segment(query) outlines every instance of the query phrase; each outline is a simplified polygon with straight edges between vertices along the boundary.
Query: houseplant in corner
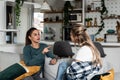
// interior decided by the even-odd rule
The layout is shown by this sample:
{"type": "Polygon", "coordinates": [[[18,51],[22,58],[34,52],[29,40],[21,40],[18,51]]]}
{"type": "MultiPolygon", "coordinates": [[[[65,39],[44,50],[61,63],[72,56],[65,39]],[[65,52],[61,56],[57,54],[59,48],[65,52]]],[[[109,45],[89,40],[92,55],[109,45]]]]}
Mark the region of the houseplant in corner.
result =
{"type": "Polygon", "coordinates": [[[69,19],[70,11],[68,11],[73,9],[73,8],[70,2],[71,1],[66,1],[64,5],[64,26],[68,26],[69,24],[69,19]]]}
{"type": "Polygon", "coordinates": [[[101,14],[100,18],[101,16],[101,24],[98,30],[95,34],[96,35],[97,35],[103,30],[104,26],[104,20],[103,22],[104,18],[104,17],[102,16],[107,15],[108,11],[105,5],[105,1],[103,0],[101,0],[101,8],[102,8],[100,12],[101,14]]]}
{"type": "Polygon", "coordinates": [[[25,0],[15,0],[15,8],[14,6],[15,14],[15,22],[16,26],[20,26],[21,21],[20,20],[21,7],[23,5],[24,1],[25,0]]]}

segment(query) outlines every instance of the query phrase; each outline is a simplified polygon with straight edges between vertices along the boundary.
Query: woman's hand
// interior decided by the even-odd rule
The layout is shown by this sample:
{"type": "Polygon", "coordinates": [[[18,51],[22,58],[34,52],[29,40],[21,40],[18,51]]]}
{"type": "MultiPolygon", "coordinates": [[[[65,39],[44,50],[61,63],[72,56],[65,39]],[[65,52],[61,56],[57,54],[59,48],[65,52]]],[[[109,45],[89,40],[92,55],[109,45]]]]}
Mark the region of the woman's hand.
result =
{"type": "Polygon", "coordinates": [[[57,60],[55,58],[51,60],[50,63],[52,65],[56,64],[57,60]]]}
{"type": "Polygon", "coordinates": [[[49,47],[44,48],[42,52],[44,54],[50,51],[49,48],[52,46],[47,46],[49,47]]]}

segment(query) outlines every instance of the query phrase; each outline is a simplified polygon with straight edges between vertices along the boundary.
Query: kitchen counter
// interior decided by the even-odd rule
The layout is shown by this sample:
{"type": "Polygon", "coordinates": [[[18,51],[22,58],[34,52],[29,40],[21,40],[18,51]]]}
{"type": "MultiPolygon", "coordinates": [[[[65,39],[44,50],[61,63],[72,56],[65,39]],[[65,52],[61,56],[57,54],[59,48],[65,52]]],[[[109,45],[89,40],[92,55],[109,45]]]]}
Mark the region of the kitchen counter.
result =
{"type": "MultiPolygon", "coordinates": [[[[103,42],[99,42],[101,43],[103,47],[120,47],[120,43],[111,43],[103,42]]],[[[48,45],[53,45],[54,43],[54,41],[41,41],[42,43],[46,43],[48,45]]],[[[72,45],[74,45],[74,43],[72,42],[69,43],[72,45]]]]}

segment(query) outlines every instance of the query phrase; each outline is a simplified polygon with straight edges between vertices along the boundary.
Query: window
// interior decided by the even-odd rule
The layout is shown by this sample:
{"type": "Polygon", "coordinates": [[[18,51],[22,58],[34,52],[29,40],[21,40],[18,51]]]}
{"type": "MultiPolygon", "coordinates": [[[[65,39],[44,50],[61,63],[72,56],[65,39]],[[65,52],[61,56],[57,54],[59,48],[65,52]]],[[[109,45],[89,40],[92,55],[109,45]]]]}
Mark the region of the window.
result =
{"type": "MultiPolygon", "coordinates": [[[[44,23],[42,23],[41,24],[41,20],[43,22],[44,18],[44,13],[36,12],[34,12],[34,21],[33,26],[41,31],[41,33],[44,33],[44,23]]],[[[41,39],[43,39],[43,34],[41,34],[41,39]]]]}
{"type": "Polygon", "coordinates": [[[36,12],[34,12],[34,22],[33,26],[37,28],[38,29],[40,29],[43,33],[44,29],[44,24],[40,22],[43,21],[44,17],[44,13],[36,12]]]}

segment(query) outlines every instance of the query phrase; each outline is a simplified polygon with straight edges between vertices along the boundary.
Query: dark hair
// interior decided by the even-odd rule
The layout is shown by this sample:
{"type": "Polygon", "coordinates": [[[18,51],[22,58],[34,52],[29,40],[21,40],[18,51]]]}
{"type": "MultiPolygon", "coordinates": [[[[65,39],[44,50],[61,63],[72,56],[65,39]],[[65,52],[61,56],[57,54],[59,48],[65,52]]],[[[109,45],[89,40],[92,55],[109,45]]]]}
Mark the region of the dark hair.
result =
{"type": "Polygon", "coordinates": [[[32,27],[27,31],[25,41],[25,45],[27,45],[31,44],[31,39],[30,41],[29,36],[31,36],[32,32],[35,30],[37,30],[37,28],[32,27]]]}

